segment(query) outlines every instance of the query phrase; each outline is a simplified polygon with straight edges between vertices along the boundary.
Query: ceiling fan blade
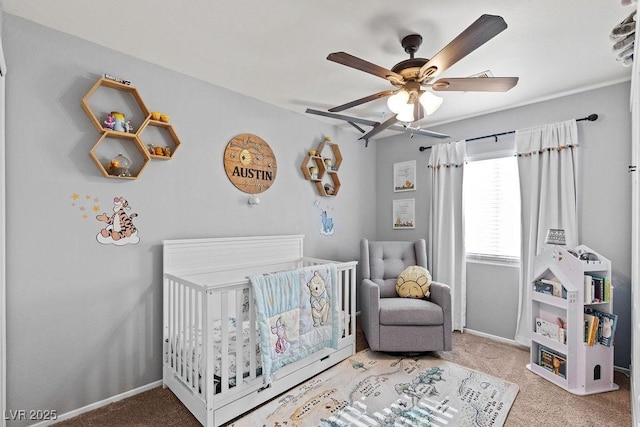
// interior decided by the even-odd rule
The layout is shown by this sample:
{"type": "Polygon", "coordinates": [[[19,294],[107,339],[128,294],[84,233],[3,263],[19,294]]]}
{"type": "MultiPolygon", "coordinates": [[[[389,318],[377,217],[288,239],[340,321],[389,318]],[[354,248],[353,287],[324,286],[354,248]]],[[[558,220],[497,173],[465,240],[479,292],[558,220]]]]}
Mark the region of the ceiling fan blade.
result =
{"type": "Polygon", "coordinates": [[[381,78],[391,81],[392,83],[403,84],[405,80],[401,75],[385,68],[377,65],[356,57],[344,52],[335,52],[328,55],[326,59],[356,69],[360,70],[381,78]]]}
{"type": "Polygon", "coordinates": [[[423,81],[428,78],[432,78],[439,74],[469,54],[507,28],[507,25],[503,18],[499,16],[485,14],[481,16],[427,62],[421,68],[418,75],[418,80],[423,81]]]}
{"type": "Polygon", "coordinates": [[[450,135],[445,134],[432,131],[426,129],[418,128],[414,128],[409,126],[399,125],[394,125],[389,127],[390,130],[398,130],[415,135],[427,136],[441,139],[450,138],[450,135]]]}
{"type": "Polygon", "coordinates": [[[515,86],[518,83],[519,77],[471,77],[469,78],[443,78],[436,81],[431,86],[434,91],[450,91],[473,92],[506,92],[515,86]]]}
{"type": "Polygon", "coordinates": [[[375,126],[379,124],[379,122],[371,120],[354,117],[340,114],[330,113],[323,111],[311,109],[306,109],[306,113],[311,114],[337,119],[369,126],[375,126]]]}
{"type": "Polygon", "coordinates": [[[397,122],[397,114],[392,114],[389,118],[375,126],[368,132],[360,137],[359,139],[363,139],[367,140],[372,137],[385,130],[397,122]]]}
{"type": "MultiPolygon", "coordinates": [[[[376,121],[340,114],[331,113],[319,110],[311,109],[307,108],[305,112],[311,114],[332,118],[345,121],[353,125],[355,123],[373,127],[381,124],[376,121]]],[[[418,135],[433,137],[442,139],[451,137],[449,135],[423,129],[419,128],[412,128],[408,126],[397,124],[393,124],[387,129],[418,135]]],[[[364,133],[360,128],[359,130],[364,133]]]]}
{"type": "Polygon", "coordinates": [[[384,97],[388,96],[394,93],[394,90],[385,90],[369,96],[361,98],[339,106],[334,107],[328,110],[330,112],[337,112],[345,110],[367,102],[368,102],[384,97]]]}

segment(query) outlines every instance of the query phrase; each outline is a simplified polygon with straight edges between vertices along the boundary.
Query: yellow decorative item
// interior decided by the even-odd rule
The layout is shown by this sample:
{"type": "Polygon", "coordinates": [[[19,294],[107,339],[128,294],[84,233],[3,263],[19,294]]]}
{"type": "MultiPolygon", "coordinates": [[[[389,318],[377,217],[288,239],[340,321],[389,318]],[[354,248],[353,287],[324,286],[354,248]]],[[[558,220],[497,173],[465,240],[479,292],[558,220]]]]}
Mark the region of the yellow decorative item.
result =
{"type": "Polygon", "coordinates": [[[162,113],[156,112],[151,112],[151,119],[154,120],[160,120],[161,114],[162,113]]]}
{"type": "Polygon", "coordinates": [[[432,279],[430,273],[426,268],[419,266],[410,266],[401,272],[396,281],[396,291],[399,297],[414,298],[427,298],[431,295],[429,289],[432,279]]]}
{"type": "Polygon", "coordinates": [[[161,114],[163,115],[160,115],[160,121],[165,122],[169,122],[170,116],[165,114],[161,114]]]}

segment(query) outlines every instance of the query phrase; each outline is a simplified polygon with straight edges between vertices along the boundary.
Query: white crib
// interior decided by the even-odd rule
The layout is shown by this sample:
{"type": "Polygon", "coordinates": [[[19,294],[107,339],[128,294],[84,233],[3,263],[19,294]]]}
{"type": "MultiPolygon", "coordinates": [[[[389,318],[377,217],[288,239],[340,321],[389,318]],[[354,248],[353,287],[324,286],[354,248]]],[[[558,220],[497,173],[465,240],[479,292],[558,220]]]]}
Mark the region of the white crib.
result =
{"type": "Polygon", "coordinates": [[[260,364],[259,342],[249,276],[334,262],[330,261],[303,257],[303,235],[297,235],[167,240],[163,242],[164,321],[163,385],[173,392],[205,427],[220,426],[349,357],[355,353],[355,313],[356,262],[335,262],[338,270],[338,303],[341,311],[342,331],[338,349],[326,348],[277,371],[269,387],[263,387],[260,364]]]}

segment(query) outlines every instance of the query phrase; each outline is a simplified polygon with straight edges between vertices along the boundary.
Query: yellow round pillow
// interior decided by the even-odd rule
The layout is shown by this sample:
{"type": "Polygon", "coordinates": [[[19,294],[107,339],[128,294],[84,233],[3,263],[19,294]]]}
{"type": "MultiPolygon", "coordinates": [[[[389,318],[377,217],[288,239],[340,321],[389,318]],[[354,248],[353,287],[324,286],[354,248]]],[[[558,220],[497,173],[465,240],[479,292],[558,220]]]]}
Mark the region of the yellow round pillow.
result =
{"type": "Polygon", "coordinates": [[[401,272],[396,281],[396,292],[400,297],[415,298],[425,298],[430,296],[430,292],[429,290],[432,279],[430,273],[426,268],[419,266],[410,266],[401,272]]]}

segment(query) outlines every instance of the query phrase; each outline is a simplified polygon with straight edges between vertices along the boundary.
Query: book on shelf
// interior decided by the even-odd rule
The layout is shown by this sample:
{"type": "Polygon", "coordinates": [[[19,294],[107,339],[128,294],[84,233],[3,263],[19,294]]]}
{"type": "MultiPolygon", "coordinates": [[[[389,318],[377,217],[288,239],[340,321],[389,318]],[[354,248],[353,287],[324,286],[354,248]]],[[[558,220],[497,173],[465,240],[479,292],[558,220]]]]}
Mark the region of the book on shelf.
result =
{"type": "Polygon", "coordinates": [[[618,315],[586,307],[585,310],[585,338],[584,342],[591,346],[597,343],[610,347],[613,345],[617,324],[618,315]]]}
{"type": "Polygon", "coordinates": [[[599,319],[595,314],[586,311],[589,309],[585,309],[584,320],[585,318],[585,328],[584,341],[588,346],[592,346],[595,344],[597,335],[599,319]]]}
{"type": "Polygon", "coordinates": [[[555,322],[551,322],[540,318],[536,318],[535,332],[545,337],[559,342],[566,345],[566,329],[564,326],[565,322],[561,318],[557,318],[555,322]]]}
{"type": "Polygon", "coordinates": [[[562,285],[560,282],[554,280],[548,279],[539,279],[534,282],[534,291],[554,296],[560,298],[566,299],[567,297],[566,289],[562,285]]]}
{"type": "Polygon", "coordinates": [[[593,310],[593,314],[598,317],[599,321],[598,326],[597,339],[596,337],[597,342],[610,348],[613,344],[617,323],[618,316],[613,313],[604,312],[604,311],[593,310]]]}
{"type": "Polygon", "coordinates": [[[590,274],[584,274],[584,302],[588,304],[604,302],[609,302],[611,297],[611,283],[607,278],[590,274]]]}
{"type": "Polygon", "coordinates": [[[548,348],[541,345],[538,350],[538,365],[551,372],[563,378],[566,378],[566,358],[562,355],[548,348]]]}

